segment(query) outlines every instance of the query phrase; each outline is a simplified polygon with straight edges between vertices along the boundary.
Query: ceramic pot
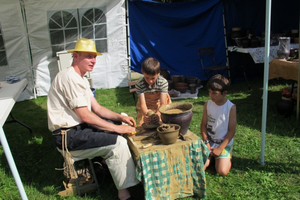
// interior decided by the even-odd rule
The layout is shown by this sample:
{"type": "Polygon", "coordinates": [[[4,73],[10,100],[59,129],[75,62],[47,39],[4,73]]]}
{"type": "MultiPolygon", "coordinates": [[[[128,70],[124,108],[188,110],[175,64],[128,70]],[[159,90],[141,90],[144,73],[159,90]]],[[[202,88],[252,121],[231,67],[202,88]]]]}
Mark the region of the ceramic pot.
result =
{"type": "Polygon", "coordinates": [[[279,37],[278,40],[279,38],[279,43],[277,53],[279,59],[287,59],[289,55],[290,51],[290,37],[279,37]]]}
{"type": "Polygon", "coordinates": [[[157,127],[157,129],[158,135],[162,142],[167,145],[172,144],[176,142],[179,135],[180,126],[177,124],[162,124],[161,126],[157,127]]]}
{"type": "Polygon", "coordinates": [[[299,54],[298,53],[298,48],[291,48],[290,51],[289,57],[296,59],[297,59],[299,54]]]}
{"type": "Polygon", "coordinates": [[[182,82],[183,76],[181,75],[174,75],[173,74],[172,79],[174,85],[177,83],[182,82]]]}
{"type": "Polygon", "coordinates": [[[239,46],[236,41],[237,40],[240,38],[245,37],[243,33],[244,32],[242,32],[240,27],[232,27],[232,30],[230,35],[232,43],[234,43],[231,45],[238,46],[239,46]]]}
{"type": "Polygon", "coordinates": [[[167,80],[171,79],[170,78],[170,71],[166,70],[168,69],[162,68],[160,71],[160,75],[161,75],[167,80]]]}
{"type": "Polygon", "coordinates": [[[191,94],[195,94],[196,93],[197,85],[195,84],[191,84],[189,85],[190,91],[191,94]]]}
{"type": "Polygon", "coordinates": [[[198,79],[195,77],[187,77],[187,80],[186,81],[188,85],[188,89],[190,90],[190,84],[197,84],[198,79]]]}
{"type": "Polygon", "coordinates": [[[283,95],[281,100],[279,102],[278,100],[277,106],[277,110],[279,114],[284,116],[285,117],[289,117],[292,113],[294,109],[294,104],[291,99],[290,95],[286,96],[288,95],[283,95]]]}
{"type": "Polygon", "coordinates": [[[174,85],[175,90],[180,91],[178,92],[185,93],[187,91],[188,87],[187,83],[179,82],[174,85]]]}
{"type": "Polygon", "coordinates": [[[172,90],[173,88],[173,81],[172,80],[168,80],[168,91],[172,90]]]}
{"type": "Polygon", "coordinates": [[[184,136],[187,132],[193,116],[192,108],[193,110],[193,105],[189,103],[185,103],[179,102],[177,103],[173,103],[164,105],[159,108],[159,112],[161,113],[161,118],[163,123],[168,124],[177,124],[181,127],[180,132],[184,136]]]}
{"type": "Polygon", "coordinates": [[[244,38],[243,40],[242,38],[241,44],[243,48],[248,48],[249,46],[249,39],[248,38],[244,38]]]}

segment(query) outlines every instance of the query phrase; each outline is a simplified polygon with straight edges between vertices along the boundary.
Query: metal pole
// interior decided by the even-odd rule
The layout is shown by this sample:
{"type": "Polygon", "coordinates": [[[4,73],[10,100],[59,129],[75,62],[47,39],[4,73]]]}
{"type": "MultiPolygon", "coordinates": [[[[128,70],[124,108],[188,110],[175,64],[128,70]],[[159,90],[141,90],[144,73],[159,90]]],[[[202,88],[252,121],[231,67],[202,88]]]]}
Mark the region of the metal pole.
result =
{"type": "Polygon", "coordinates": [[[0,134],[0,140],[5,154],[9,165],[14,178],[20,194],[23,200],[28,200],[28,199],[26,194],[22,183],[17,169],[13,158],[7,141],[4,131],[2,126],[1,125],[0,134]]]}
{"type": "MultiPolygon", "coordinates": [[[[297,90],[297,113],[296,111],[297,116],[297,120],[299,123],[299,106],[300,98],[299,100],[300,94],[300,90],[299,86],[300,80],[300,62],[298,62],[298,80],[297,85],[298,83],[297,90]]],[[[299,14],[299,29],[300,31],[300,12],[299,14]]],[[[298,38],[300,38],[300,32],[299,30],[298,33],[298,38]]],[[[300,53],[298,50],[298,58],[300,58],[300,53]]],[[[300,6],[299,9],[300,11],[300,6]]]]}
{"type": "Polygon", "coordinates": [[[37,98],[35,85],[34,76],[32,60],[32,57],[31,52],[29,39],[28,32],[27,24],[26,19],[25,11],[24,6],[25,8],[23,0],[20,0],[20,4],[22,12],[23,20],[24,25],[26,33],[26,37],[28,53],[29,62],[30,62],[31,75],[33,87],[33,92],[35,100],[37,98]]]}
{"type": "Polygon", "coordinates": [[[131,62],[130,45],[130,37],[129,20],[129,6],[128,4],[129,0],[125,0],[125,5],[126,5],[125,9],[126,15],[126,27],[127,33],[126,31],[127,35],[126,34],[127,42],[127,54],[128,70],[128,80],[131,81],[131,62]]]}
{"type": "Polygon", "coordinates": [[[266,3],[266,9],[265,34],[265,51],[264,66],[264,70],[263,99],[263,103],[262,122],[262,128],[261,133],[262,131],[261,140],[261,148],[260,161],[261,165],[265,165],[264,160],[265,142],[266,122],[267,115],[267,111],[268,91],[268,87],[269,67],[270,47],[270,32],[271,12],[271,1],[273,0],[267,0],[266,3]]]}
{"type": "Polygon", "coordinates": [[[226,27],[224,9],[224,2],[222,8],[223,19],[223,23],[224,33],[225,40],[226,56],[227,61],[226,65],[228,69],[228,78],[230,82],[230,84],[232,83],[230,69],[229,60],[228,51],[227,36],[226,27]]]}

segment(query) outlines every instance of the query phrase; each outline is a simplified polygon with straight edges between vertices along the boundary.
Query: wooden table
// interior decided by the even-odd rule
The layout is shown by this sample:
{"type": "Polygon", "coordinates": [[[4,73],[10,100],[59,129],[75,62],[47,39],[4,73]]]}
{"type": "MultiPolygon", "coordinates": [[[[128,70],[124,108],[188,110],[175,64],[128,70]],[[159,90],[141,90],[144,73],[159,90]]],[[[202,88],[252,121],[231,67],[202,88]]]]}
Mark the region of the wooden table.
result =
{"type": "MultiPolygon", "coordinates": [[[[242,56],[238,58],[238,65],[237,70],[242,69],[243,71],[244,76],[247,82],[249,89],[251,88],[246,75],[246,67],[247,69],[249,65],[252,65],[249,63],[245,63],[245,55],[249,54],[251,57],[254,63],[255,64],[259,64],[264,63],[265,51],[265,47],[247,48],[238,47],[234,46],[229,46],[228,49],[228,51],[233,53],[237,53],[242,56]]],[[[277,54],[278,46],[270,46],[270,50],[269,61],[275,60],[273,59],[277,57],[278,57],[277,54]]],[[[299,44],[290,44],[290,48],[299,48],[299,44]]],[[[235,79],[233,78],[232,78],[233,80],[235,79]]]]}
{"type": "Polygon", "coordinates": [[[0,97],[0,121],[1,125],[0,134],[0,140],[5,154],[11,170],[20,194],[23,200],[25,199],[27,200],[27,197],[22,183],[17,169],[13,158],[3,129],[3,126],[15,103],[19,97],[21,93],[27,85],[27,79],[24,79],[19,82],[12,84],[10,84],[6,82],[1,82],[0,97]]]}
{"type": "Polygon", "coordinates": [[[206,183],[205,172],[203,167],[209,155],[209,152],[206,146],[199,137],[190,131],[184,136],[185,140],[178,139],[176,143],[169,145],[165,145],[161,143],[160,139],[155,139],[152,137],[141,140],[141,138],[147,136],[155,134],[157,132],[154,130],[138,136],[127,137],[128,143],[136,163],[136,177],[143,183],[145,195],[145,199],[160,199],[171,200],[195,195],[201,198],[206,198],[206,183]],[[147,148],[148,145],[153,145],[151,146],[147,148]]]}
{"type": "Polygon", "coordinates": [[[279,78],[285,78],[283,79],[298,81],[298,71],[299,59],[296,59],[292,61],[288,61],[284,59],[273,59],[269,64],[269,81],[270,79],[279,78]]]}

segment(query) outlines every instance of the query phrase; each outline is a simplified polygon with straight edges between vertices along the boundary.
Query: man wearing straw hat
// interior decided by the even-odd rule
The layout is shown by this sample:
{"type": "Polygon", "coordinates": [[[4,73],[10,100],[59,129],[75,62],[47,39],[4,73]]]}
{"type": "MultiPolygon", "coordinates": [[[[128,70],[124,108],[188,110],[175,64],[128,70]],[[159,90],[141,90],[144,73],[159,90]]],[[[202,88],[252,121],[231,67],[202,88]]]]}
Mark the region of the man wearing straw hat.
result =
{"type": "MultiPolygon", "coordinates": [[[[47,103],[48,121],[48,128],[53,133],[56,146],[64,156],[66,162],[66,156],[86,158],[92,158],[100,156],[104,158],[118,191],[118,198],[122,200],[132,199],[127,188],[135,185],[139,183],[135,176],[135,167],[126,140],[119,134],[124,134],[134,132],[136,123],[132,117],[122,115],[114,112],[102,106],[98,103],[90,89],[89,81],[84,77],[86,72],[91,72],[96,64],[96,55],[103,55],[97,52],[94,41],[84,38],[78,39],[74,49],[67,51],[73,54],[73,59],[72,66],[58,73],[52,83],[48,95],[47,103]],[[123,125],[124,123],[129,125],[123,125]]],[[[71,177],[70,172],[67,172],[71,177]]]]}

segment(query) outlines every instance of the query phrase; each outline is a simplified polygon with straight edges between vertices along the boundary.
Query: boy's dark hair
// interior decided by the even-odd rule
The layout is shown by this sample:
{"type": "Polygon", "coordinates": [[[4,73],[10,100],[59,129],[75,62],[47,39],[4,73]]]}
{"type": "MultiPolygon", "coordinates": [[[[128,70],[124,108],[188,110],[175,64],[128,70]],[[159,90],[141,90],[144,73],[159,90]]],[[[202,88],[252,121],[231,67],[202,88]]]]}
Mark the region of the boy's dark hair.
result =
{"type": "Polygon", "coordinates": [[[213,91],[220,91],[222,95],[224,91],[228,91],[230,87],[230,84],[228,79],[220,74],[217,74],[215,75],[211,78],[210,79],[207,84],[208,89],[212,90],[213,91]]]}
{"type": "Polygon", "coordinates": [[[142,67],[141,68],[142,72],[149,75],[153,75],[153,76],[159,73],[160,73],[160,64],[158,60],[154,58],[150,57],[148,58],[142,63],[142,67]]]}

